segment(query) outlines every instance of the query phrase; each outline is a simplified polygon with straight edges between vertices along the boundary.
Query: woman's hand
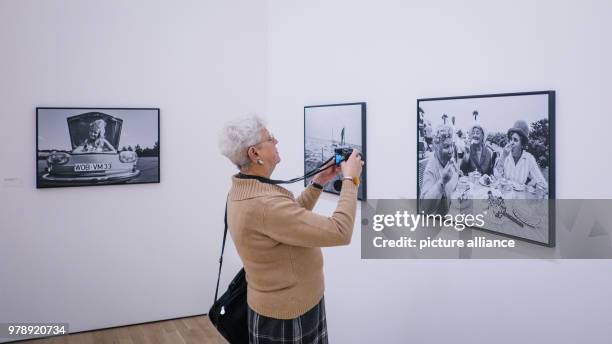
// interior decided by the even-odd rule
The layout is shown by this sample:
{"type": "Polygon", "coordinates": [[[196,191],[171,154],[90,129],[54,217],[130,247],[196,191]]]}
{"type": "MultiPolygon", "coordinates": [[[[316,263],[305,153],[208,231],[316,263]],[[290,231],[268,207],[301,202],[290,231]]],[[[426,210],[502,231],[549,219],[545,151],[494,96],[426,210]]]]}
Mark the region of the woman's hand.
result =
{"type": "Polygon", "coordinates": [[[322,170],[330,165],[334,165],[333,166],[322,172],[317,174],[313,179],[313,182],[323,186],[325,185],[332,180],[336,178],[336,176],[340,173],[341,169],[339,166],[335,165],[335,163],[333,159],[332,160],[322,167],[322,170]]]}
{"type": "Polygon", "coordinates": [[[362,171],[362,167],[364,163],[361,159],[360,153],[357,149],[353,149],[352,153],[347,161],[343,161],[340,166],[343,174],[342,176],[355,178],[360,176],[362,171]]]}
{"type": "Polygon", "coordinates": [[[450,160],[449,160],[446,165],[441,172],[441,175],[443,184],[447,184],[452,178],[454,173],[455,173],[455,167],[452,161],[450,160]]]}
{"type": "Polygon", "coordinates": [[[502,161],[505,160],[506,157],[509,156],[509,155],[513,148],[513,143],[510,141],[504,146],[502,154],[502,161]]]}

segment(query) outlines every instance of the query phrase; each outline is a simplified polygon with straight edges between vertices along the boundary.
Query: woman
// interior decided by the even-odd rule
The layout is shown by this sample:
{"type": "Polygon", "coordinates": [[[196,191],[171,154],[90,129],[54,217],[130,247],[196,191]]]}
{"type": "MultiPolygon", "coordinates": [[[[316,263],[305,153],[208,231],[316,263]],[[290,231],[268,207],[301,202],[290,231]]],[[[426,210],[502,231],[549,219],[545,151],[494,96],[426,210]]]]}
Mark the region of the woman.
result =
{"type": "Polygon", "coordinates": [[[467,153],[461,163],[461,169],[463,174],[467,175],[471,172],[476,171],[482,175],[486,174],[490,175],[493,174],[494,159],[492,150],[485,145],[486,136],[483,127],[476,123],[469,131],[471,140],[470,146],[465,148],[467,153]]]}
{"type": "Polygon", "coordinates": [[[102,119],[98,119],[90,123],[89,128],[88,137],[83,141],[81,145],[74,149],[73,153],[92,153],[109,152],[116,153],[115,148],[106,140],[105,135],[106,122],[102,119]]]}
{"type": "Polygon", "coordinates": [[[451,126],[447,125],[441,125],[436,128],[433,138],[434,148],[434,154],[428,159],[427,164],[423,173],[423,178],[421,190],[421,201],[422,207],[427,214],[431,213],[445,215],[448,211],[451,201],[450,197],[457,186],[458,180],[458,169],[453,161],[454,145],[453,130],[451,126]]]}
{"type": "Polygon", "coordinates": [[[323,294],[324,290],[323,259],[320,247],[349,244],[352,236],[357,200],[357,186],[355,182],[361,173],[363,163],[356,150],[340,167],[334,166],[315,176],[312,183],[296,198],[286,189],[271,183],[270,178],[280,159],[276,145],[278,141],[268,132],[260,118],[253,117],[229,123],[223,130],[220,137],[220,150],[241,171],[232,177],[232,186],[228,196],[227,211],[228,225],[231,235],[245,268],[248,285],[247,289],[249,338],[251,343],[328,343],[323,294]],[[342,189],[336,209],[330,218],[312,212],[324,185],[334,179],[341,170],[343,176],[342,189]]]}
{"type": "Polygon", "coordinates": [[[494,172],[496,177],[502,177],[513,181],[522,185],[527,184],[541,187],[547,189],[548,185],[534,157],[524,149],[528,146],[528,126],[525,121],[520,120],[515,123],[513,127],[508,130],[507,135],[509,141],[504,148],[502,155],[496,162],[494,172]]]}

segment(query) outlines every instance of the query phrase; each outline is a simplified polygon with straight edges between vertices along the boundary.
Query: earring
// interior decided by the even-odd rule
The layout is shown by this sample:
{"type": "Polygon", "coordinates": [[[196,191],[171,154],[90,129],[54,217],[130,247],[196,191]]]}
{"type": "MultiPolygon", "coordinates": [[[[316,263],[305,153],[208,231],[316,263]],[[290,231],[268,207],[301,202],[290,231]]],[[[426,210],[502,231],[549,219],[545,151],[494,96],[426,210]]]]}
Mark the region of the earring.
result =
{"type": "Polygon", "coordinates": [[[264,164],[263,160],[259,159],[257,161],[258,166],[259,165],[264,165],[264,164]]]}

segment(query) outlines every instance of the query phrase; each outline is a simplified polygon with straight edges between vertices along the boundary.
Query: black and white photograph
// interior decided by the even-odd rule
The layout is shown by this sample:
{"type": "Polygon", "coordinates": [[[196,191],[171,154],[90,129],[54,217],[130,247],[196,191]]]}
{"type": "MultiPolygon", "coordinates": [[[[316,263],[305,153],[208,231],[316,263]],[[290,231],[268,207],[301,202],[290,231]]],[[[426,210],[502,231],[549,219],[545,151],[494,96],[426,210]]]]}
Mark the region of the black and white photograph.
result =
{"type": "Polygon", "coordinates": [[[37,150],[37,188],[118,184],[160,183],[159,108],[76,108],[38,107],[36,112],[37,150]]]}
{"type": "Polygon", "coordinates": [[[480,229],[548,246],[554,246],[554,224],[547,200],[554,199],[554,129],[555,91],[519,93],[421,99],[417,100],[417,189],[420,209],[427,213],[444,214],[455,212],[464,214],[467,210],[485,213],[485,225],[480,229]]]}
{"type": "MultiPolygon", "coordinates": [[[[366,102],[352,103],[308,106],[304,107],[304,165],[305,173],[314,169],[333,156],[336,149],[345,148],[351,148],[359,150],[364,161],[366,160],[366,102]]],[[[358,200],[367,200],[367,185],[366,166],[364,166],[360,180],[358,191],[358,200]]],[[[335,188],[339,183],[334,184],[335,180],[324,186],[324,191],[339,195],[340,190],[335,188]]],[[[312,178],[305,179],[306,186],[312,178]]],[[[335,179],[340,180],[341,174],[335,179]]]]}

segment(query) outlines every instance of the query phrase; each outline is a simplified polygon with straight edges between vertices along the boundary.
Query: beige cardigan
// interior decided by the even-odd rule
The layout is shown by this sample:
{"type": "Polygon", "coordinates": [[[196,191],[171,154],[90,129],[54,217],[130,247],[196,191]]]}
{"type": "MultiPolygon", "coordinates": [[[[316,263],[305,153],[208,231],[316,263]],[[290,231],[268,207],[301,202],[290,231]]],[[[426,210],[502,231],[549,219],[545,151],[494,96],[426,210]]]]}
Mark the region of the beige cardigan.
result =
{"type": "Polygon", "coordinates": [[[261,182],[255,179],[243,179],[233,176],[228,201],[228,224],[231,236],[244,265],[248,282],[247,299],[249,306],[260,315],[278,319],[290,319],[298,317],[312,308],[321,300],[324,290],[323,259],[320,247],[350,244],[353,229],[356,209],[357,187],[349,180],[343,181],[342,190],[336,210],[331,217],[321,216],[311,211],[321,194],[321,190],[311,186],[307,187],[297,199],[286,189],[276,185],[261,182]]]}

